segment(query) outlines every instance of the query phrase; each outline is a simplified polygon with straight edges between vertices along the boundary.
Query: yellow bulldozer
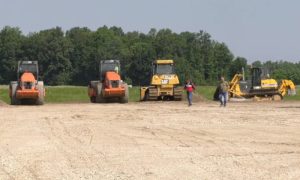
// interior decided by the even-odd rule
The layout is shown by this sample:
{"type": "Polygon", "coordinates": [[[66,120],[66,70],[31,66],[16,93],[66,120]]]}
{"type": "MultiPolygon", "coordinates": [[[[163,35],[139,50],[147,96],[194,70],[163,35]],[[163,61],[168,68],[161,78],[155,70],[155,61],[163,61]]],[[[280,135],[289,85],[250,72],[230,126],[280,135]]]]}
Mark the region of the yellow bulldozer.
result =
{"type": "Polygon", "coordinates": [[[140,92],[140,100],[144,101],[153,100],[174,100],[178,101],[182,100],[182,93],[183,89],[179,86],[180,84],[179,79],[176,73],[175,72],[175,68],[174,61],[172,60],[155,60],[152,64],[152,75],[151,79],[150,86],[145,87],[141,87],[140,92]]]}
{"type": "Polygon", "coordinates": [[[242,74],[239,73],[234,75],[232,79],[229,84],[229,98],[259,98],[257,99],[267,98],[271,100],[282,100],[285,95],[295,95],[296,93],[296,87],[293,81],[284,79],[279,83],[274,79],[270,78],[268,72],[267,74],[265,69],[259,68],[251,68],[251,77],[249,80],[245,80],[244,70],[242,74]]]}

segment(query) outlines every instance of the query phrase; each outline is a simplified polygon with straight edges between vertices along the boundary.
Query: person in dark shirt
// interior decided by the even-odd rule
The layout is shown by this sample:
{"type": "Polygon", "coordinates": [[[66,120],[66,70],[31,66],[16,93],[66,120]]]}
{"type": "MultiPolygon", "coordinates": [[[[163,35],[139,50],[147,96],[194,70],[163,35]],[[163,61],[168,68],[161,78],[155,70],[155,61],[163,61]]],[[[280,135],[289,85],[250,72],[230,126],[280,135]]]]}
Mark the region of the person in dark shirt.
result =
{"type": "Polygon", "coordinates": [[[229,85],[227,81],[226,82],[224,77],[221,77],[221,79],[219,85],[219,96],[220,104],[221,108],[222,106],[226,107],[226,106],[228,99],[227,100],[228,96],[228,93],[229,85]]]}

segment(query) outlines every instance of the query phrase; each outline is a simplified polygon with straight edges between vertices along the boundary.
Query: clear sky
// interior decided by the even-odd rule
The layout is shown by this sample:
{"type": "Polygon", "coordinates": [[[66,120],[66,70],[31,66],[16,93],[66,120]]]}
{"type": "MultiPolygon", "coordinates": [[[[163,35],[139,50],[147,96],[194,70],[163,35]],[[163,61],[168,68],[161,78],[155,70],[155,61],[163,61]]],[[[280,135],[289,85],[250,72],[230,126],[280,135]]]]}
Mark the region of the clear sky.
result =
{"type": "Polygon", "coordinates": [[[152,27],[157,29],[168,28],[176,32],[187,31],[196,32],[203,30],[211,34],[213,39],[227,44],[235,56],[239,56],[246,57],[250,63],[256,60],[279,60],[283,59],[296,62],[300,61],[300,0],[0,0],[0,29],[7,25],[20,27],[23,33],[35,32],[40,30],[59,26],[66,30],[76,26],[85,26],[94,30],[103,25],[122,27],[125,32],[135,30],[147,33],[152,27]]]}

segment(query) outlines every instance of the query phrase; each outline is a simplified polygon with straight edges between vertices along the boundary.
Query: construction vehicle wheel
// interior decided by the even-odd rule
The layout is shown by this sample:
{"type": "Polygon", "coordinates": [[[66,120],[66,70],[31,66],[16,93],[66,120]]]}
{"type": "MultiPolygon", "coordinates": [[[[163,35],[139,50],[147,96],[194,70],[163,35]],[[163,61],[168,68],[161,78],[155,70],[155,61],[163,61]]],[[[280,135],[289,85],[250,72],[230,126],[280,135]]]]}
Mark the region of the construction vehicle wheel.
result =
{"type": "Polygon", "coordinates": [[[282,96],[278,94],[276,94],[272,96],[272,100],[274,101],[278,101],[282,100],[282,96]]]}
{"type": "Polygon", "coordinates": [[[155,87],[149,87],[148,92],[147,100],[151,100],[149,101],[154,100],[156,100],[154,101],[158,100],[159,96],[158,95],[158,89],[155,87]]]}
{"type": "Polygon", "coordinates": [[[106,99],[104,98],[102,94],[99,94],[96,98],[96,103],[106,103],[106,99]]]}
{"type": "Polygon", "coordinates": [[[173,91],[174,92],[174,96],[171,98],[176,101],[181,101],[182,99],[182,95],[183,89],[180,87],[175,87],[173,91]]]}
{"type": "Polygon", "coordinates": [[[145,93],[145,95],[143,99],[143,101],[148,101],[149,99],[149,91],[148,89],[145,93]]]}
{"type": "Polygon", "coordinates": [[[88,94],[90,97],[90,102],[92,103],[96,103],[96,97],[94,93],[95,91],[97,95],[97,86],[99,82],[100,84],[100,81],[90,81],[89,85],[88,86],[88,94]]]}
{"type": "Polygon", "coordinates": [[[97,97],[93,96],[91,97],[90,98],[90,102],[95,103],[96,103],[96,98],[97,97]]]}
{"type": "Polygon", "coordinates": [[[44,89],[44,85],[43,81],[39,81],[37,87],[38,87],[39,95],[39,96],[36,102],[37,105],[43,105],[44,103],[44,94],[45,96],[44,91],[45,93],[44,89]]]}
{"type": "Polygon", "coordinates": [[[124,85],[125,91],[125,96],[121,98],[120,97],[120,102],[123,103],[128,103],[129,95],[128,85],[126,84],[124,85]]]}
{"type": "Polygon", "coordinates": [[[96,103],[105,103],[106,101],[107,100],[103,97],[102,90],[102,83],[98,82],[100,83],[97,83],[96,90],[97,94],[96,99],[96,103]]]}
{"type": "Polygon", "coordinates": [[[11,105],[17,105],[21,104],[21,102],[18,98],[17,100],[16,94],[18,83],[16,81],[12,81],[14,82],[11,82],[10,86],[11,94],[11,105]]]}

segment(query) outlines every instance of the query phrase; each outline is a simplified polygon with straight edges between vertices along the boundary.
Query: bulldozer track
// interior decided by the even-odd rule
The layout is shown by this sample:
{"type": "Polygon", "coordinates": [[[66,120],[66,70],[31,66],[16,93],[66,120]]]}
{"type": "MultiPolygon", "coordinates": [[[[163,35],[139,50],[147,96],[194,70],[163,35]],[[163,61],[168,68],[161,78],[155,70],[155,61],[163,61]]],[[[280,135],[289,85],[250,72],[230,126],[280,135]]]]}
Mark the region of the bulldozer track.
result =
{"type": "Polygon", "coordinates": [[[174,100],[177,101],[181,101],[182,99],[182,88],[174,88],[174,100]]]}
{"type": "Polygon", "coordinates": [[[158,90],[155,88],[149,88],[148,94],[149,92],[148,100],[157,100],[158,96],[158,90]]]}

